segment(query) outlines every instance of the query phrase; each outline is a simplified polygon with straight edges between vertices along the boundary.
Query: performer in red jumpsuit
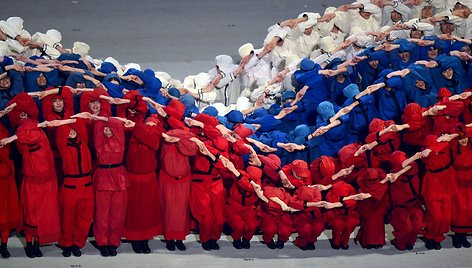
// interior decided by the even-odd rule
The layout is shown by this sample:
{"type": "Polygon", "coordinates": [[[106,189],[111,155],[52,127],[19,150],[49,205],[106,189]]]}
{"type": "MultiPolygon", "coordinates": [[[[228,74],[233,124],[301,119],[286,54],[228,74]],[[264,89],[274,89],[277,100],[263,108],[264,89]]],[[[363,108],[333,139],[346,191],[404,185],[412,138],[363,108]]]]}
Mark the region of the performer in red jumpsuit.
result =
{"type": "Polygon", "coordinates": [[[190,209],[189,204],[191,181],[191,167],[189,157],[195,156],[198,152],[198,148],[196,144],[189,139],[196,136],[186,129],[182,121],[181,129],[177,129],[171,130],[163,134],[163,141],[161,145],[160,153],[159,157],[161,165],[158,178],[159,182],[160,204],[164,237],[166,241],[166,248],[171,251],[175,251],[175,247],[182,251],[187,249],[182,242],[190,232],[190,209]]]}
{"type": "MultiPolygon", "coordinates": [[[[154,117],[149,117],[145,123],[138,120],[132,130],[132,136],[128,144],[126,162],[126,166],[129,180],[128,195],[128,202],[124,236],[131,241],[132,247],[135,252],[149,254],[151,251],[147,241],[157,235],[162,234],[162,226],[159,193],[159,187],[156,174],[157,164],[157,151],[159,148],[163,130],[158,119],[154,117]]],[[[146,103],[142,102],[146,107],[146,103]]]]}
{"type": "Polygon", "coordinates": [[[455,139],[451,144],[453,156],[453,166],[457,173],[457,175],[454,180],[458,190],[457,194],[453,196],[451,230],[455,233],[453,236],[453,246],[457,248],[463,247],[470,248],[471,244],[467,240],[467,233],[472,233],[472,146],[471,142],[472,134],[472,129],[461,126],[457,131],[459,134],[459,140],[455,139]]]}
{"type": "Polygon", "coordinates": [[[385,129],[390,125],[395,124],[393,120],[384,121],[375,117],[371,122],[369,126],[369,133],[366,139],[366,143],[370,143],[376,141],[378,142],[378,145],[373,148],[371,154],[372,167],[379,167],[381,161],[389,161],[390,156],[392,152],[398,149],[400,145],[400,134],[396,132],[389,132],[384,134],[380,136],[380,132],[385,129]]]}
{"type": "Polygon", "coordinates": [[[334,205],[328,208],[328,210],[323,213],[323,217],[326,224],[330,226],[332,230],[332,238],[331,245],[333,249],[341,249],[347,250],[349,247],[349,239],[350,235],[360,223],[359,213],[357,211],[357,201],[353,200],[344,200],[345,197],[356,194],[355,189],[350,185],[342,181],[334,184],[327,194],[326,201],[334,205]]]}
{"type": "Polygon", "coordinates": [[[436,141],[438,137],[434,135],[427,135],[425,143],[427,149],[422,158],[426,168],[426,172],[424,176],[421,192],[425,202],[426,212],[426,222],[424,235],[426,248],[440,250],[442,245],[439,243],[445,239],[444,234],[448,232],[451,224],[452,208],[452,196],[457,193],[457,189],[455,181],[456,173],[452,161],[449,144],[445,142],[440,143],[436,141]]]}
{"type": "MultiPolygon", "coordinates": [[[[215,127],[219,124],[216,118],[210,116],[205,114],[200,114],[195,117],[195,120],[202,122],[205,126],[198,130],[198,136],[204,143],[210,152],[216,157],[215,161],[211,160],[207,155],[199,154],[195,157],[192,169],[192,180],[190,202],[190,206],[192,214],[198,222],[200,230],[200,240],[202,244],[202,248],[206,250],[218,250],[219,246],[217,243],[221,235],[225,221],[224,213],[225,199],[226,192],[221,179],[220,170],[227,171],[219,159],[222,156],[227,159],[229,158],[227,141],[215,127]]],[[[198,128],[193,127],[194,131],[198,128]]]]}
{"type": "Polygon", "coordinates": [[[295,188],[299,188],[306,185],[311,185],[312,183],[310,172],[308,165],[305,161],[301,160],[294,160],[292,163],[285,165],[282,169],[285,174],[286,174],[288,179],[295,188]]]}
{"type": "Polygon", "coordinates": [[[386,174],[381,169],[373,168],[368,168],[366,174],[358,180],[359,190],[363,193],[369,194],[370,197],[359,202],[358,209],[360,217],[360,228],[356,238],[359,241],[361,246],[368,249],[377,248],[381,248],[385,243],[385,226],[384,219],[389,207],[387,189],[388,191],[388,184],[381,183],[386,174]]]}
{"type": "Polygon", "coordinates": [[[307,206],[308,202],[318,202],[322,200],[321,192],[318,187],[303,186],[297,189],[288,206],[301,211],[293,213],[292,218],[298,232],[298,236],[293,243],[302,250],[314,250],[317,239],[325,229],[325,225],[322,217],[320,208],[313,206],[309,207],[307,206]]]}
{"type": "Polygon", "coordinates": [[[39,248],[39,244],[46,244],[58,241],[60,232],[57,177],[55,173],[53,156],[49,142],[44,132],[38,128],[38,111],[33,99],[25,93],[20,93],[11,100],[8,105],[15,103],[18,105],[8,115],[8,119],[13,127],[18,127],[16,134],[13,139],[17,139],[16,144],[22,156],[22,171],[23,175],[20,195],[20,199],[23,215],[24,229],[27,245],[25,249],[26,255],[31,258],[36,257],[41,257],[42,253],[39,248]]]}
{"type": "MultiPolygon", "coordinates": [[[[8,144],[4,146],[0,145],[0,200],[3,200],[0,203],[0,232],[1,238],[0,253],[3,258],[9,258],[10,254],[7,248],[8,239],[10,234],[10,231],[14,229],[18,232],[22,229],[22,222],[18,197],[18,193],[16,184],[13,160],[11,158],[11,145],[8,144]]],[[[0,122],[0,140],[9,137],[9,131],[0,122]]]]}
{"type": "Polygon", "coordinates": [[[262,175],[262,171],[258,167],[248,166],[245,172],[239,169],[240,176],[236,178],[230,190],[229,195],[226,201],[225,211],[226,217],[226,221],[232,229],[231,235],[233,239],[233,245],[235,249],[250,249],[250,242],[258,226],[256,207],[258,201],[258,197],[255,192],[253,184],[257,184],[260,188],[261,183],[260,179],[262,175]]]}
{"type": "Polygon", "coordinates": [[[88,237],[88,233],[92,222],[94,209],[94,195],[92,177],[92,162],[90,150],[88,146],[88,135],[85,123],[82,119],[77,119],[77,122],[72,125],[66,125],[58,127],[56,131],[56,143],[62,159],[63,166],[64,182],[61,188],[59,199],[60,203],[62,230],[59,244],[63,251],[63,257],[70,257],[72,252],[77,257],[82,255],[80,249],[84,247],[88,237]]]}
{"type": "Polygon", "coordinates": [[[97,244],[100,250],[101,256],[116,256],[116,249],[120,245],[124,227],[125,221],[127,202],[127,188],[129,183],[126,170],[123,164],[125,149],[124,127],[122,122],[117,119],[104,117],[97,120],[94,124],[94,140],[99,166],[93,175],[96,202],[94,222],[94,232],[97,244]]]}
{"type": "MultiPolygon", "coordinates": [[[[418,174],[418,166],[415,162],[411,162],[410,165],[412,168],[404,174],[397,178],[389,187],[389,191],[391,202],[390,222],[394,230],[393,231],[394,240],[392,242],[396,249],[401,250],[412,250],[419,234],[421,234],[424,226],[424,211],[419,197],[420,191],[420,182],[418,174]]],[[[396,173],[403,169],[402,164],[407,158],[404,152],[396,151],[391,155],[392,172],[396,173]]]]}

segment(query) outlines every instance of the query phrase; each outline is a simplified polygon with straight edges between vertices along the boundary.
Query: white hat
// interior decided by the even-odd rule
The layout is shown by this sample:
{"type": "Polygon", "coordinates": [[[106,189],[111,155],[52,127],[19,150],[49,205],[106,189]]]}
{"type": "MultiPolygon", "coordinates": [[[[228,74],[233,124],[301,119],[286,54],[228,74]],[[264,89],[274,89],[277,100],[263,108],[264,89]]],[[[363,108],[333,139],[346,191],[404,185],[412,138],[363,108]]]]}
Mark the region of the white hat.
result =
{"type": "Polygon", "coordinates": [[[2,57],[8,54],[9,50],[8,46],[4,41],[0,41],[0,57],[2,57]]]}
{"type": "Polygon", "coordinates": [[[307,21],[299,23],[298,26],[302,31],[308,28],[312,27],[317,23],[317,19],[318,19],[321,17],[319,13],[307,12],[303,13],[302,13],[297,17],[299,18],[303,17],[305,14],[308,18],[307,21]]]}
{"type": "Polygon", "coordinates": [[[6,21],[10,27],[11,26],[15,31],[15,32],[19,32],[23,30],[23,19],[20,17],[9,17],[6,21]]]}
{"type": "Polygon", "coordinates": [[[55,43],[48,35],[38,32],[37,32],[32,36],[32,40],[36,42],[38,42],[42,44],[45,44],[49,46],[53,46],[54,42],[55,43]]]}
{"type": "Polygon", "coordinates": [[[380,8],[373,4],[369,3],[363,3],[364,8],[362,9],[364,12],[373,13],[378,13],[380,9],[380,8]]]}
{"type": "Polygon", "coordinates": [[[121,66],[122,67],[117,60],[112,57],[107,57],[104,61],[104,62],[108,62],[114,65],[117,69],[117,70],[121,70],[121,66]]]}
{"type": "Polygon", "coordinates": [[[169,80],[170,82],[171,76],[166,72],[154,72],[155,76],[156,77],[161,81],[162,85],[162,87],[167,87],[169,84],[169,80]]]}
{"type": "Polygon", "coordinates": [[[137,70],[140,71],[141,71],[141,66],[139,64],[135,63],[129,63],[125,65],[124,66],[124,73],[126,73],[129,69],[133,69],[132,68],[137,70]]]}
{"type": "Polygon", "coordinates": [[[280,25],[276,24],[268,28],[268,33],[266,37],[263,42],[265,44],[269,43],[274,37],[278,37],[283,40],[290,30],[288,27],[281,27],[280,25]]]}
{"type": "Polygon", "coordinates": [[[327,52],[331,52],[332,51],[336,48],[336,44],[334,40],[331,36],[328,36],[321,38],[320,43],[320,47],[323,51],[327,52]]]}
{"type": "Polygon", "coordinates": [[[243,45],[238,49],[238,52],[241,58],[243,58],[247,56],[253,51],[254,51],[254,47],[251,43],[247,43],[243,45]]]}
{"type": "Polygon", "coordinates": [[[90,50],[90,46],[87,44],[83,42],[77,42],[79,41],[75,42],[74,42],[72,50],[73,53],[78,54],[82,56],[86,56],[89,52],[90,50]]]}
{"type": "Polygon", "coordinates": [[[169,80],[169,84],[168,86],[170,87],[179,88],[183,87],[182,84],[183,83],[179,80],[175,79],[171,79],[169,80]]]}
{"type": "Polygon", "coordinates": [[[228,108],[230,107],[225,106],[223,103],[219,102],[215,103],[213,103],[212,106],[218,111],[218,115],[220,116],[224,116],[225,115],[230,111],[232,110],[228,108]]]}
{"type": "Polygon", "coordinates": [[[54,29],[51,29],[47,31],[46,34],[54,43],[60,43],[62,39],[62,35],[61,34],[58,30],[54,29]]]}
{"type": "Polygon", "coordinates": [[[197,89],[202,88],[204,88],[208,86],[211,82],[211,78],[209,74],[201,72],[202,73],[197,74],[194,79],[195,83],[197,89]]]}
{"type": "Polygon", "coordinates": [[[335,11],[335,16],[333,20],[334,25],[340,29],[343,33],[347,33],[349,32],[350,24],[349,17],[347,12],[341,12],[337,11],[336,13],[335,11]]]}
{"type": "Polygon", "coordinates": [[[240,111],[242,111],[248,109],[250,106],[251,108],[251,103],[249,99],[250,98],[244,97],[238,97],[236,104],[236,109],[240,111]]]}
{"type": "Polygon", "coordinates": [[[237,65],[233,64],[233,60],[231,56],[227,55],[219,55],[215,57],[215,65],[217,65],[221,71],[225,73],[225,74],[229,74],[234,71],[237,67],[237,65]]]}

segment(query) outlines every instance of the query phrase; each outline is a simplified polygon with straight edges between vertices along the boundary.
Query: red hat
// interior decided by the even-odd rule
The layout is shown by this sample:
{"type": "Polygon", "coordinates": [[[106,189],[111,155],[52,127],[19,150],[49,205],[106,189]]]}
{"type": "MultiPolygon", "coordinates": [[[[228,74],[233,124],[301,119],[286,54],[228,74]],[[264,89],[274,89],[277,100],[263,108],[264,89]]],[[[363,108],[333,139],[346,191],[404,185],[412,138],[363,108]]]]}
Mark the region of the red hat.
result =
{"type": "Polygon", "coordinates": [[[254,133],[251,129],[241,124],[237,124],[234,128],[233,132],[239,136],[242,140],[246,140],[246,138],[254,133]]]}
{"type": "Polygon", "coordinates": [[[280,170],[281,166],[281,161],[279,157],[274,154],[269,154],[268,156],[258,155],[258,156],[260,160],[265,166],[264,171],[269,178],[277,178],[279,177],[278,172],[280,170]]]}
{"type": "Polygon", "coordinates": [[[195,156],[197,153],[199,149],[197,145],[192,141],[189,139],[196,136],[191,132],[179,129],[174,129],[167,132],[165,133],[171,136],[176,137],[180,139],[179,142],[175,143],[177,147],[180,152],[181,153],[186,156],[195,156]]]}
{"type": "Polygon", "coordinates": [[[375,118],[370,122],[369,127],[369,132],[372,133],[376,133],[384,129],[385,129],[385,121],[382,120],[378,118],[375,118]]]}
{"type": "Polygon", "coordinates": [[[89,103],[93,101],[100,101],[101,106],[101,110],[99,114],[101,116],[107,116],[111,115],[111,108],[109,102],[104,99],[100,98],[100,94],[101,95],[109,96],[108,92],[104,90],[101,88],[96,88],[92,91],[88,91],[83,93],[80,99],[80,111],[83,112],[91,112],[89,108],[89,103]]]}
{"type": "Polygon", "coordinates": [[[379,173],[377,169],[375,168],[367,168],[365,175],[366,180],[375,180],[379,177],[379,173]]]}
{"type": "Polygon", "coordinates": [[[149,109],[141,94],[136,90],[131,90],[125,95],[124,95],[123,99],[127,99],[131,102],[127,104],[118,105],[116,110],[117,116],[129,119],[135,122],[143,121],[149,109]],[[136,110],[137,114],[133,116],[129,113],[128,109],[136,110]]]}
{"type": "Polygon", "coordinates": [[[9,120],[12,127],[17,128],[21,123],[20,114],[24,112],[28,115],[28,118],[37,121],[39,112],[37,108],[36,104],[33,98],[24,92],[18,94],[6,104],[8,106],[16,102],[16,106],[11,112],[7,114],[9,120]]]}
{"type": "MultiPolygon", "coordinates": [[[[64,116],[63,118],[68,118],[74,114],[74,107],[73,96],[70,87],[64,86],[59,88],[59,92],[57,94],[49,95],[42,99],[41,104],[43,115],[46,120],[53,120],[58,118],[53,109],[53,99],[62,99],[64,104],[63,112],[64,116]]],[[[50,87],[44,90],[46,91],[55,89],[55,87],[50,87]]]]}
{"type": "Polygon", "coordinates": [[[407,158],[406,154],[404,152],[400,151],[394,151],[391,155],[390,160],[393,170],[396,172],[401,171],[399,170],[403,169],[402,164],[407,158]]]}
{"type": "Polygon", "coordinates": [[[163,107],[163,110],[170,116],[180,119],[184,116],[185,112],[185,106],[179,100],[171,99],[166,107],[163,107]]]}
{"type": "Polygon", "coordinates": [[[424,125],[425,120],[428,120],[422,116],[423,110],[423,109],[419,104],[415,103],[409,103],[404,109],[404,111],[402,117],[401,116],[403,123],[410,124],[410,129],[416,130],[417,129],[424,125]]]}
{"type": "Polygon", "coordinates": [[[219,122],[216,117],[213,117],[209,115],[200,113],[201,114],[197,114],[194,119],[203,123],[204,125],[204,127],[216,127],[219,123],[219,122]]]}
{"type": "Polygon", "coordinates": [[[366,155],[367,154],[363,153],[358,156],[354,156],[355,153],[362,145],[358,143],[353,143],[345,146],[341,148],[338,154],[342,167],[351,167],[349,166],[354,165],[357,167],[362,167],[366,165],[366,155]]]}
{"type": "Polygon", "coordinates": [[[256,183],[260,185],[261,183],[262,171],[261,169],[254,166],[248,166],[246,170],[247,173],[251,180],[252,180],[256,183]]]}
{"type": "Polygon", "coordinates": [[[432,134],[427,136],[425,142],[425,146],[435,152],[439,152],[448,146],[448,142],[439,142],[437,141],[438,137],[439,136],[433,135],[432,134]]]}
{"type": "Polygon", "coordinates": [[[450,90],[444,87],[442,88],[440,88],[440,89],[437,96],[439,97],[437,98],[445,98],[445,97],[447,98],[451,96],[452,96],[452,94],[450,90]]]}
{"type": "Polygon", "coordinates": [[[335,196],[340,197],[345,197],[349,195],[351,191],[351,188],[353,191],[353,187],[350,184],[346,183],[343,181],[338,181],[340,182],[336,182],[332,187],[331,191],[335,196]]]}
{"type": "Polygon", "coordinates": [[[309,170],[308,165],[305,161],[301,160],[294,160],[292,163],[292,169],[298,177],[306,178],[309,174],[309,170]]]}

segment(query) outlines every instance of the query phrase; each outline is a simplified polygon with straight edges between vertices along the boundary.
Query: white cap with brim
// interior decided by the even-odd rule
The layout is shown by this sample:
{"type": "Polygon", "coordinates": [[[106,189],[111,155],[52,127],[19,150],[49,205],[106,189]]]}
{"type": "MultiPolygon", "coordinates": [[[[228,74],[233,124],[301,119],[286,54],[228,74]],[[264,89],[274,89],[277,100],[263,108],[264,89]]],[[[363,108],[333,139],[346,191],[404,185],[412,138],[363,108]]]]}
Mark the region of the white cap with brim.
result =
{"type": "Polygon", "coordinates": [[[60,43],[62,40],[62,36],[60,32],[58,30],[54,29],[51,29],[47,31],[46,34],[54,43],[60,43]]]}
{"type": "Polygon", "coordinates": [[[238,49],[238,54],[239,54],[241,58],[243,58],[247,56],[252,52],[254,51],[254,47],[251,43],[247,43],[243,45],[238,49]]]}
{"type": "Polygon", "coordinates": [[[24,29],[23,24],[23,19],[20,17],[9,17],[6,21],[7,23],[14,31],[19,32],[23,30],[24,29]]]}
{"type": "Polygon", "coordinates": [[[331,52],[332,51],[336,48],[336,44],[334,40],[331,36],[328,36],[321,38],[320,43],[320,47],[323,51],[327,52],[331,52]]]}
{"type": "Polygon", "coordinates": [[[86,56],[89,52],[90,50],[90,46],[87,44],[86,43],[77,41],[78,42],[74,42],[72,50],[73,53],[78,54],[82,56],[86,56]]]}
{"type": "Polygon", "coordinates": [[[237,100],[236,105],[236,109],[240,111],[246,110],[246,109],[250,108],[252,104],[251,103],[249,99],[250,98],[244,97],[239,97],[237,100]]]}

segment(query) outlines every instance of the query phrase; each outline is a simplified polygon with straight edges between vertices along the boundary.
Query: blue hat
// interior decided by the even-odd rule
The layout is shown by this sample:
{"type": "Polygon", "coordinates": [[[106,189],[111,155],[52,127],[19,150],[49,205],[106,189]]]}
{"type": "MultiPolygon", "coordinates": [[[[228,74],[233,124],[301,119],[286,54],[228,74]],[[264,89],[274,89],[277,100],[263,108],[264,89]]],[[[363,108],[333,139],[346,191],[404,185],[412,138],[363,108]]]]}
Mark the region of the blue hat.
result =
{"type": "Polygon", "coordinates": [[[456,51],[461,51],[463,47],[467,46],[471,46],[468,44],[463,42],[457,41],[456,41],[452,44],[451,48],[451,51],[458,50],[456,51]]]}
{"type": "Polygon", "coordinates": [[[300,69],[305,71],[309,71],[313,69],[314,69],[315,65],[315,63],[311,60],[308,58],[303,58],[301,62],[300,63],[300,69]]]}
{"type": "Polygon", "coordinates": [[[112,63],[108,62],[103,62],[98,70],[100,72],[107,74],[109,74],[113,72],[117,72],[117,68],[112,63]]]}
{"type": "Polygon", "coordinates": [[[222,116],[216,116],[216,117],[220,124],[221,124],[228,128],[228,121],[226,117],[222,116]]]}
{"type": "Polygon", "coordinates": [[[176,88],[169,88],[168,90],[168,94],[174,97],[179,98],[180,98],[180,91],[176,88]]]}
{"type": "Polygon", "coordinates": [[[381,51],[377,51],[373,52],[367,60],[369,62],[373,61],[378,60],[380,61],[384,55],[385,54],[381,51]]]}
{"type": "Polygon", "coordinates": [[[295,91],[287,90],[282,94],[281,101],[284,101],[288,99],[295,99],[296,95],[295,91]]]}
{"type": "Polygon", "coordinates": [[[343,95],[348,99],[352,98],[359,93],[359,88],[357,84],[351,84],[347,86],[343,89],[343,95]]]}
{"type": "Polygon", "coordinates": [[[236,123],[242,123],[244,121],[244,117],[242,113],[240,111],[236,110],[233,110],[231,111],[225,115],[225,116],[229,122],[236,123]]]}
{"type": "Polygon", "coordinates": [[[251,124],[244,123],[243,125],[248,128],[252,130],[254,134],[256,131],[255,127],[251,124]]]}
{"type": "Polygon", "coordinates": [[[211,106],[209,106],[205,108],[202,112],[204,114],[211,115],[209,116],[216,117],[218,115],[218,111],[215,107],[211,106]]]}
{"type": "Polygon", "coordinates": [[[146,74],[147,76],[154,77],[155,77],[155,72],[151,69],[147,68],[149,69],[146,69],[143,71],[145,75],[146,74]]]}
{"type": "Polygon", "coordinates": [[[331,117],[335,115],[334,108],[333,104],[331,102],[327,101],[324,101],[320,103],[317,109],[318,114],[321,116],[324,121],[326,121],[331,117]]]}
{"type": "MultiPolygon", "coordinates": [[[[195,101],[194,97],[189,94],[185,94],[180,97],[180,101],[184,104],[185,107],[190,109],[191,108],[194,106],[195,106],[195,101]]],[[[179,94],[180,96],[180,91],[179,94]]]]}
{"type": "Polygon", "coordinates": [[[251,116],[253,119],[258,118],[264,117],[264,116],[268,115],[268,114],[267,110],[266,110],[262,108],[257,108],[259,109],[254,110],[251,115],[251,116]]]}

